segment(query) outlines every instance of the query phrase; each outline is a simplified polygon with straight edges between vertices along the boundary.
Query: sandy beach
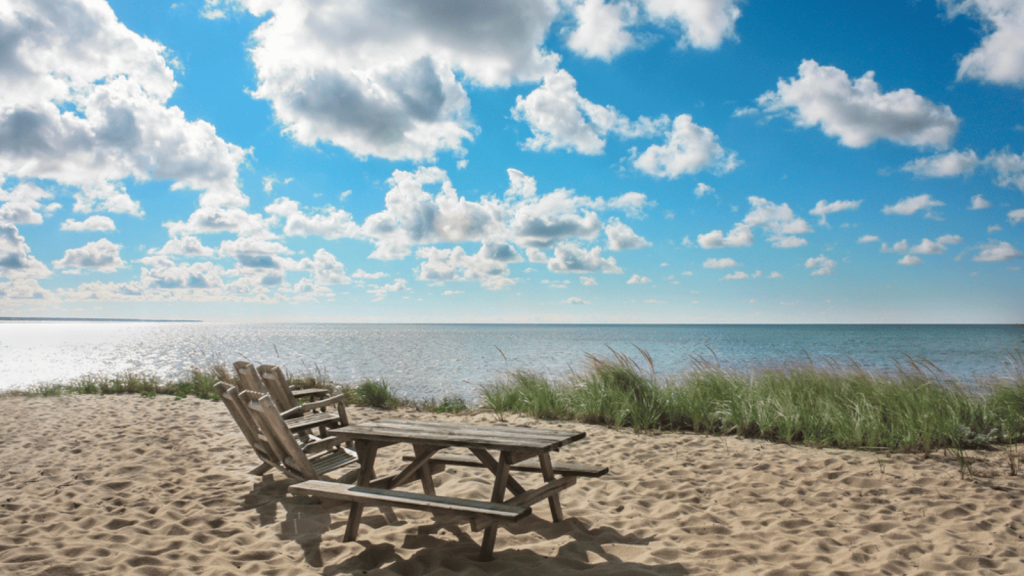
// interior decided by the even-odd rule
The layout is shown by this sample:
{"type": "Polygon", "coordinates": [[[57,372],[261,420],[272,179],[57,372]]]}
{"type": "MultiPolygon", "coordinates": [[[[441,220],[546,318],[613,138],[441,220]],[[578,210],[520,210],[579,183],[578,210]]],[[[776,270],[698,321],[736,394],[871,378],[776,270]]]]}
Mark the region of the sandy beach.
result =
{"type": "MultiPolygon", "coordinates": [[[[567,521],[552,525],[545,505],[534,506],[535,515],[499,533],[493,563],[476,561],[481,533],[471,531],[468,523],[434,518],[426,513],[397,509],[392,517],[367,507],[358,542],[342,543],[347,512],[326,513],[314,500],[287,494],[288,481],[280,472],[260,479],[245,473],[258,462],[220,402],[122,396],[65,396],[57,398],[0,397],[0,574],[88,575],[93,574],[399,574],[680,574],[1024,574],[1024,479],[1010,474],[1004,453],[971,453],[974,476],[963,479],[953,455],[895,455],[790,446],[751,440],[673,433],[639,436],[628,430],[509,417],[510,424],[586,430],[587,438],[555,453],[555,461],[608,465],[613,471],[602,479],[583,479],[561,495],[567,521]]],[[[492,486],[487,471],[470,468],[450,468],[437,476],[438,494],[486,499],[492,486]]],[[[494,423],[493,414],[449,416],[399,411],[388,416],[494,423]]],[[[396,468],[404,449],[395,446],[380,453],[377,470],[396,468]]],[[[372,409],[350,408],[352,421],[365,421],[385,414],[372,409]]]]}

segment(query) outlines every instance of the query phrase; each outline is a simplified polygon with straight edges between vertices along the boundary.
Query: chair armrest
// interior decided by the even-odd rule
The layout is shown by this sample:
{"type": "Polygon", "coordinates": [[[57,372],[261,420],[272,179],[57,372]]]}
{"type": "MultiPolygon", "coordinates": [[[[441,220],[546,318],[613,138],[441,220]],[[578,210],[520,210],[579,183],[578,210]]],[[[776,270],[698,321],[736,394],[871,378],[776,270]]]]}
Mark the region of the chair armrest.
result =
{"type": "Polygon", "coordinates": [[[344,395],[338,395],[333,397],[318,401],[306,403],[287,410],[281,413],[282,417],[286,419],[313,410],[319,409],[323,407],[339,404],[344,405],[344,395]]]}

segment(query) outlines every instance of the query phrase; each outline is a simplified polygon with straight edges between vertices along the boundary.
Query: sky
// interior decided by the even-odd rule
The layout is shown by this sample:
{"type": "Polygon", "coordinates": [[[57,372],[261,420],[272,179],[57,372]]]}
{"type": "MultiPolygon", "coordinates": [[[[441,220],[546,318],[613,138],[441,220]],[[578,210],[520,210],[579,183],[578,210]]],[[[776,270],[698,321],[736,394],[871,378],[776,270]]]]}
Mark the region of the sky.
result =
{"type": "Polygon", "coordinates": [[[856,1],[608,0],[0,0],[0,316],[331,322],[705,323],[1024,323],[1024,0],[860,0],[856,1]]]}

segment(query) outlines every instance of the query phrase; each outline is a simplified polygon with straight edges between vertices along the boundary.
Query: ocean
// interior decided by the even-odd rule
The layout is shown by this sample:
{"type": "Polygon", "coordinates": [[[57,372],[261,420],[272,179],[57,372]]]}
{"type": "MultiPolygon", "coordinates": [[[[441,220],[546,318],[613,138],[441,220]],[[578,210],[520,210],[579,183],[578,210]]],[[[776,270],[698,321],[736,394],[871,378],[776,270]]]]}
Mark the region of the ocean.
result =
{"type": "Polygon", "coordinates": [[[587,355],[610,356],[612,350],[626,354],[647,368],[640,349],[651,355],[657,377],[669,380],[686,372],[700,358],[733,370],[743,371],[789,363],[825,365],[829,362],[887,373],[909,368],[909,360],[927,359],[950,378],[972,385],[981,379],[1007,377],[1013,373],[1011,354],[1024,351],[1024,327],[1004,325],[532,325],[213,323],[51,321],[0,321],[0,389],[25,388],[42,383],[65,382],[87,374],[114,374],[129,370],[150,373],[169,381],[184,375],[192,367],[247,359],[255,363],[280,364],[293,375],[319,371],[337,383],[356,383],[365,378],[383,379],[401,396],[416,399],[456,394],[473,401],[481,385],[495,382],[510,370],[525,369],[560,379],[587,367],[587,355]]]}

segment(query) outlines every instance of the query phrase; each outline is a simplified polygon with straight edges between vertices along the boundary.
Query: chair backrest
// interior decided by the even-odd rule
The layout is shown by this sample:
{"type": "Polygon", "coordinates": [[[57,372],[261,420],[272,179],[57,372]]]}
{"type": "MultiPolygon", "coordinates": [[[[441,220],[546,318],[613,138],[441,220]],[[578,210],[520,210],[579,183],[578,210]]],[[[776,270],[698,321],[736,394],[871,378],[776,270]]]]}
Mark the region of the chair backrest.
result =
{"type": "Polygon", "coordinates": [[[261,365],[257,368],[257,372],[263,383],[267,391],[279,409],[283,411],[296,407],[298,404],[289,387],[285,376],[282,369],[278,366],[268,365],[261,365]]]}
{"type": "Polygon", "coordinates": [[[241,404],[248,411],[268,445],[275,455],[275,466],[287,475],[294,478],[308,480],[317,480],[319,477],[312,465],[294,437],[290,433],[285,422],[268,394],[259,394],[249,391],[245,391],[240,394],[241,404]]]}
{"type": "Polygon", "coordinates": [[[259,428],[248,411],[243,405],[236,387],[223,382],[218,382],[215,386],[218,390],[223,402],[234,419],[248,442],[261,460],[275,466],[276,458],[274,452],[267,442],[266,438],[262,438],[259,428]]]}
{"type": "Polygon", "coordinates": [[[267,391],[260,378],[254,366],[248,361],[241,360],[232,363],[238,377],[240,391],[251,391],[260,394],[266,394],[267,391]]]}

